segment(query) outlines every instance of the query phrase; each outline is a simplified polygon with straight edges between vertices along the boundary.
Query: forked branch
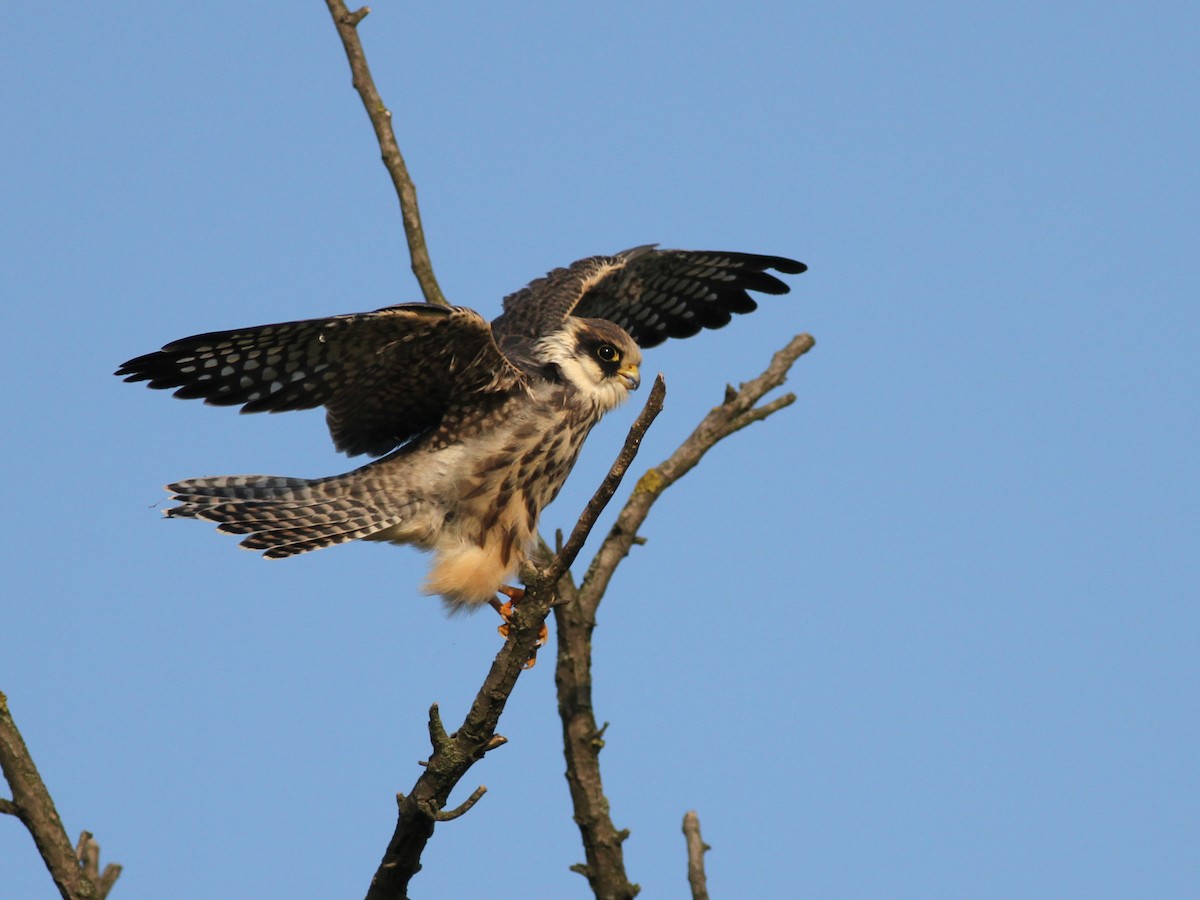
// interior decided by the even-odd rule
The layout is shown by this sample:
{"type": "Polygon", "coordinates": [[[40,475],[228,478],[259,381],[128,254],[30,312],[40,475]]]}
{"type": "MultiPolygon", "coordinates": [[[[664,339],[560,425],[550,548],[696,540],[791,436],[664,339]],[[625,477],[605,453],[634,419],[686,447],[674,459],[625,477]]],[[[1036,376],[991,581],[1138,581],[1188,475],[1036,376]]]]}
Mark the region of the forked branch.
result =
{"type": "Polygon", "coordinates": [[[580,829],[586,862],[572,867],[586,877],[596,897],[628,899],[634,897],[640,888],[629,880],[624,866],[622,845],[630,833],[615,826],[603,788],[599,759],[604,743],[592,703],[592,651],[597,609],[617,567],[637,541],[637,533],[655,500],[672,484],[693,468],[708,450],[725,437],[790,405],[796,398],[790,393],[758,406],[764,395],[783,384],[794,362],[815,344],[810,335],[798,335],[776,354],[764,373],[735,389],[727,389],[724,401],[708,413],[696,429],[669,458],[643,475],[591,562],[581,586],[577,587],[569,572],[560,579],[559,590],[565,602],[555,609],[557,642],[556,685],[567,769],[566,774],[576,821],[580,829]]]}
{"type": "Polygon", "coordinates": [[[632,462],[645,433],[661,409],[666,388],[660,376],[605,480],[586,508],[568,544],[543,569],[527,563],[522,575],[526,588],[525,598],[514,608],[506,641],[497,655],[461,727],[453,733],[446,733],[436,703],[429,711],[429,730],[433,751],[411,793],[397,795],[399,820],[367,894],[367,900],[398,900],[407,896],[408,882],[420,868],[420,857],[437,823],[465,813],[487,790],[481,786],[461,807],[450,812],[444,811],[451,792],[477,760],[506,741],[495,732],[501,715],[519,677],[536,650],[541,628],[557,598],[556,586],[632,462]]]}
{"type": "MultiPolygon", "coordinates": [[[[435,750],[410,796],[398,795],[399,815],[396,831],[372,883],[367,900],[403,897],[435,822],[462,815],[484,793],[482,786],[454,812],[444,811],[449,794],[473,762],[505,741],[494,732],[500,713],[525,664],[535,649],[539,630],[554,602],[558,645],[556,678],[569,786],[588,862],[572,867],[586,876],[598,898],[632,898],[640,889],[626,877],[620,846],[629,834],[613,825],[601,782],[598,758],[604,729],[597,726],[591,700],[591,641],[597,607],[620,561],[627,555],[654,501],[721,439],[790,405],[796,399],[791,393],[757,406],[765,394],[782,384],[792,364],[814,345],[811,336],[799,335],[777,354],[761,376],[727,393],[723,403],[712,410],[683,444],[669,458],[642,477],[590,565],[579,588],[568,570],[636,451],[641,436],[661,405],[663,387],[658,382],[620,457],[566,543],[545,568],[525,567],[526,597],[515,610],[509,635],[460,730],[447,735],[434,706],[430,713],[430,733],[435,750]]],[[[351,12],[341,0],[326,0],[349,61],[355,86],[368,113],[400,203],[414,271],[428,303],[447,304],[434,277],[423,234],[415,190],[394,135],[391,117],[374,84],[356,28],[369,11],[368,7],[351,12]]]]}
{"type": "Polygon", "coordinates": [[[5,695],[0,692],[0,766],[13,796],[11,800],[0,801],[0,812],[16,816],[26,827],[64,900],[104,900],[121,872],[120,865],[109,864],[102,873],[99,869],[99,846],[89,832],[83,832],[76,847],[72,847],[49,792],[10,713],[5,695]]]}
{"type": "Polygon", "coordinates": [[[793,364],[816,344],[811,334],[799,334],[775,354],[768,367],[758,376],[735,389],[728,387],[724,401],[709,412],[692,433],[667,459],[644,474],[591,562],[580,587],[581,604],[594,613],[619,563],[628,553],[652,506],[665,490],[694,468],[708,451],[724,438],[791,405],[796,399],[794,394],[786,394],[762,405],[757,405],[764,396],[785,382],[793,364]]]}

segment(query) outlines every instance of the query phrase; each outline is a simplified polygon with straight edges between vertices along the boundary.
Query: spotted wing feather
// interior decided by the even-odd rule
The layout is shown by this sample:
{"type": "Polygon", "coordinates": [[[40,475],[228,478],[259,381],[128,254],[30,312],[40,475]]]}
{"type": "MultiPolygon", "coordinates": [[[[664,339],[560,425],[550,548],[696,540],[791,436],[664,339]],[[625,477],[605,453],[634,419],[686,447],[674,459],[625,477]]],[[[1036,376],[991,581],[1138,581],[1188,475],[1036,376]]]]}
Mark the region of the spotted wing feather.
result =
{"type": "Polygon", "coordinates": [[[492,324],[498,334],[519,334],[532,337],[558,327],[565,315],[607,319],[622,327],[645,349],[672,337],[689,337],[706,328],[720,328],[729,322],[733,314],[752,312],[758,306],[748,293],[786,294],[790,287],[767,270],[797,275],[808,268],[802,263],[785,257],[719,251],[658,250],[652,246],[641,246],[610,257],[592,257],[554,271],[505,299],[504,314],[492,324]]]}
{"type": "Polygon", "coordinates": [[[128,361],[115,372],[129,381],[147,381],[150,388],[175,389],[175,397],[203,399],[211,405],[240,405],[243,412],[272,412],[327,407],[327,422],[336,447],[350,455],[385,453],[438,422],[451,400],[472,394],[512,390],[524,379],[500,352],[485,321],[471,310],[414,304],[386,308],[375,312],[291,322],[196,335],[166,345],[163,349],[128,361]]]}

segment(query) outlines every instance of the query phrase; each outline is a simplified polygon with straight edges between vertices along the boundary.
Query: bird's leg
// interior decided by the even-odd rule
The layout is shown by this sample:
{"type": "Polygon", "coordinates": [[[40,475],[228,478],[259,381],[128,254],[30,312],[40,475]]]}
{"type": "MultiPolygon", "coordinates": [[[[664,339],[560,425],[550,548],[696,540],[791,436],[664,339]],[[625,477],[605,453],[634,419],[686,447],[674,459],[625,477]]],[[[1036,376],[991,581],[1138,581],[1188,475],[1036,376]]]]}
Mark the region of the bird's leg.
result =
{"type": "MultiPolygon", "coordinates": [[[[493,598],[489,603],[503,619],[503,624],[497,627],[498,633],[507,638],[511,629],[511,618],[514,608],[525,596],[525,589],[502,584],[497,591],[507,596],[508,600],[502,603],[497,598],[493,598]]],[[[543,621],[532,655],[525,664],[525,668],[531,668],[536,664],[536,651],[548,641],[548,628],[543,621]]]]}

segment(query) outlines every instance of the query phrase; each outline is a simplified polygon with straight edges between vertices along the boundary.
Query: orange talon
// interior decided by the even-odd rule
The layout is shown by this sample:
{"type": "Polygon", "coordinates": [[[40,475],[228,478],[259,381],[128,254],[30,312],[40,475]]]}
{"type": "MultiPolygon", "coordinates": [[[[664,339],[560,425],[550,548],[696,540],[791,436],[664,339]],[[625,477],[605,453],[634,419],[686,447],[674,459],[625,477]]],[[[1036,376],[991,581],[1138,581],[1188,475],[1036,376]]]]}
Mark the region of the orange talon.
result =
{"type": "MultiPolygon", "coordinates": [[[[503,637],[507,638],[511,631],[511,618],[515,604],[519,603],[525,596],[525,589],[503,585],[497,591],[510,599],[502,604],[495,598],[489,602],[504,621],[497,629],[498,633],[503,637]]],[[[531,656],[523,666],[527,669],[532,668],[536,663],[536,650],[545,645],[548,639],[548,628],[543,621],[531,656]]]]}
{"type": "Polygon", "coordinates": [[[522,588],[506,585],[502,585],[498,588],[498,592],[510,598],[510,603],[518,603],[524,598],[526,591],[522,588]]]}

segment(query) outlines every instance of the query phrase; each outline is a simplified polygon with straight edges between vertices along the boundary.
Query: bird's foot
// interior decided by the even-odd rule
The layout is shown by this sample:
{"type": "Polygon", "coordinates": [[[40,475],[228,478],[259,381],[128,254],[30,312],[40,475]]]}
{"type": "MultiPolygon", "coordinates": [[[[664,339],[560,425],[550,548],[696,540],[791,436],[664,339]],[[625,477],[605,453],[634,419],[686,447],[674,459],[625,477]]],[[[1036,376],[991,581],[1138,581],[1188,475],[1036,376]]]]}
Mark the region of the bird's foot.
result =
{"type": "MultiPolygon", "coordinates": [[[[511,630],[511,618],[514,608],[525,596],[525,589],[503,585],[497,591],[508,597],[508,600],[502,603],[497,599],[490,600],[490,604],[504,620],[497,630],[500,635],[507,638],[511,630]]],[[[536,663],[537,650],[548,641],[548,626],[543,622],[531,655],[524,665],[525,669],[532,668],[536,663]]]]}
{"type": "Polygon", "coordinates": [[[500,626],[502,635],[507,637],[508,627],[515,604],[520,602],[525,596],[524,589],[502,584],[498,589],[498,592],[508,597],[508,601],[502,603],[496,598],[492,598],[489,603],[503,619],[505,624],[500,626]]]}

